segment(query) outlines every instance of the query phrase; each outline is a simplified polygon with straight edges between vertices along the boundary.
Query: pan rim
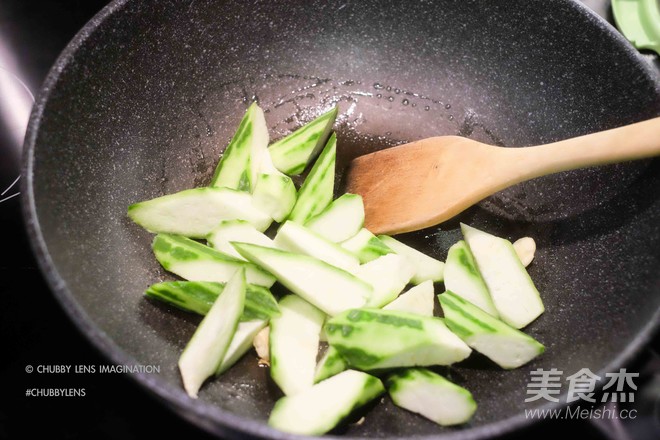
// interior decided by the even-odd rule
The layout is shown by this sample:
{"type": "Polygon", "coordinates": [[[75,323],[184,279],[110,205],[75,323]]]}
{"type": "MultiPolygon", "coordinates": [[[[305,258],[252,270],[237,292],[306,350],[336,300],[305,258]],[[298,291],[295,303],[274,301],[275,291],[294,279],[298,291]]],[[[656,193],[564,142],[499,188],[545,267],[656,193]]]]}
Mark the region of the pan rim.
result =
{"type": "MultiPolygon", "coordinates": [[[[57,85],[61,75],[74,58],[77,51],[85,42],[110,16],[123,10],[131,0],[113,0],[92,18],[75,36],[61,53],[51,68],[39,92],[31,113],[23,148],[21,191],[21,210],[32,251],[52,293],[68,317],[97,351],[117,365],[137,365],[137,360],[129,355],[98,327],[76,300],[58,271],[51,257],[40,227],[34,197],[33,177],[36,143],[45,108],[51,93],[57,85]]],[[[127,376],[150,394],[159,398],[165,406],[198,427],[216,435],[261,437],[275,439],[304,438],[276,430],[257,420],[237,415],[206,402],[190,399],[182,390],[159,376],[146,373],[131,372],[127,376]]],[[[568,7],[572,8],[591,25],[597,27],[617,44],[621,46],[634,64],[660,88],[660,78],[632,45],[611,25],[582,3],[572,0],[563,0],[568,7]]],[[[457,431],[426,436],[422,438],[465,439],[481,439],[503,435],[529,427],[542,419],[526,418],[523,412],[514,416],[476,427],[470,427],[457,431]]],[[[596,374],[604,378],[604,372],[617,370],[635,359],[660,328],[660,307],[627,347],[596,374]]],[[[569,406],[563,398],[557,403],[549,402],[538,409],[562,409],[569,406]]],[[[324,438],[342,440],[362,438],[346,436],[324,436],[324,438]]],[[[387,437],[402,440],[407,437],[387,437]]]]}

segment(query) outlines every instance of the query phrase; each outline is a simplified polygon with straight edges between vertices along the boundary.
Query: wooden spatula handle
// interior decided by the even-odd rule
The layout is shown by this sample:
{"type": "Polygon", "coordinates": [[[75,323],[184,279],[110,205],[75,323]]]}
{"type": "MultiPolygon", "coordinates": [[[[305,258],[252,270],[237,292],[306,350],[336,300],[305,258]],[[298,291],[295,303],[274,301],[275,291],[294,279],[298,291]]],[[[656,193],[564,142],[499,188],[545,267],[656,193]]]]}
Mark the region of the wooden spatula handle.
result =
{"type": "Polygon", "coordinates": [[[516,171],[520,173],[514,180],[520,181],[558,172],[602,164],[621,162],[660,155],[660,117],[613,129],[582,136],[544,145],[510,150],[516,171]]]}

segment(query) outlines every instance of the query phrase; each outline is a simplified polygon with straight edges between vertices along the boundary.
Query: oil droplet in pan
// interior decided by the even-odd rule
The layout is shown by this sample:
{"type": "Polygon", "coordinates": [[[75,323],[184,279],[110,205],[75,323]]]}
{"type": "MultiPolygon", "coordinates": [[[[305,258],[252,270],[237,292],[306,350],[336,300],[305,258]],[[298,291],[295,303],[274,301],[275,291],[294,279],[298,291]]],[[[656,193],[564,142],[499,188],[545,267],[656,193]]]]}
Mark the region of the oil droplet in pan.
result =
{"type": "MultiPolygon", "coordinates": [[[[362,82],[352,79],[335,80],[331,78],[322,78],[289,74],[279,75],[267,75],[266,79],[274,80],[278,83],[283,82],[280,93],[266,99],[271,105],[264,103],[265,111],[272,110],[279,115],[278,123],[273,127],[273,131],[279,131],[278,136],[287,134],[305,121],[309,121],[320,115],[323,110],[342,103],[349,103],[349,110],[343,110],[337,121],[345,138],[346,134],[354,131],[366,121],[359,110],[358,100],[385,99],[391,103],[400,102],[399,112],[409,108],[415,109],[417,106],[427,112],[440,108],[445,112],[441,118],[455,122],[454,109],[450,110],[451,105],[443,102],[437,97],[407,89],[398,85],[389,85],[385,82],[377,81],[362,82]],[[370,85],[361,89],[359,83],[370,85]],[[314,94],[308,92],[314,89],[314,94]],[[403,95],[399,101],[398,95],[403,95]]],[[[385,133],[382,140],[375,138],[369,140],[381,146],[400,144],[405,139],[391,139],[392,133],[385,133]]],[[[257,82],[255,78],[253,82],[241,85],[243,97],[258,98],[253,91],[257,82]]],[[[396,111],[395,106],[390,106],[391,110],[396,111]]],[[[355,151],[365,152],[363,148],[355,151]]]]}

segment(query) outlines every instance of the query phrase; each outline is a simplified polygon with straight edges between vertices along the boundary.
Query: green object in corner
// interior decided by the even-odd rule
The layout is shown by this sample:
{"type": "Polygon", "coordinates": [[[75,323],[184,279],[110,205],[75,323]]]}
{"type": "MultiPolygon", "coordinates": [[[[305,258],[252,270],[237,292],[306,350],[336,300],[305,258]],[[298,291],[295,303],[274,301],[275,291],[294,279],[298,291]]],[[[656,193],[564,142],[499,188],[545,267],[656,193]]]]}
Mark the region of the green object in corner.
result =
{"type": "Polygon", "coordinates": [[[657,0],[612,0],[612,9],[616,25],[626,38],[638,49],[648,49],[660,54],[660,2],[657,0]]]}

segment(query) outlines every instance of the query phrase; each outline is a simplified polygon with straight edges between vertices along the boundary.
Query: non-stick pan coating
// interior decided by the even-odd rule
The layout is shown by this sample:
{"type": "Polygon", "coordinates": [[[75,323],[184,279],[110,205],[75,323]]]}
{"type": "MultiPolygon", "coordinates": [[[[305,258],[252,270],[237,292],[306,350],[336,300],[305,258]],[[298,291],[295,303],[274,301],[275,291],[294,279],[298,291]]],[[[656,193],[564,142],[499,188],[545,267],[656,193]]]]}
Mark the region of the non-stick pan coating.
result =
{"type": "MultiPolygon", "coordinates": [[[[340,109],[337,129],[340,170],[352,157],[372,150],[433,135],[456,134],[511,147],[545,143],[660,115],[660,88],[654,72],[615,31],[580,6],[568,1],[338,1],[152,1],[113,2],[78,35],[52,69],[33,113],[26,143],[24,207],[35,249],[55,294],[80,328],[114,362],[161,366],[161,375],[139,374],[135,378],[183,415],[215,433],[283,437],[264,425],[279,392],[251,354],[224,376],[205,385],[196,403],[182,392],[176,361],[199,319],[146,300],[141,294],[150,283],[175,278],[159,268],[150,250],[151,235],[126,219],[126,207],[131,203],[207,183],[218,158],[250,101],[257,99],[264,109],[272,137],[277,139],[337,103],[340,109]]],[[[654,160],[577,171],[525,183],[493,197],[462,214],[458,219],[512,239],[527,235],[536,238],[539,251],[529,270],[544,299],[547,312],[527,329],[547,347],[546,354],[519,370],[503,371],[477,357],[448,371],[451,378],[471,390],[480,407],[472,421],[463,428],[445,429],[393,406],[388,399],[370,409],[364,422],[339,431],[350,437],[398,437],[446,434],[461,437],[481,437],[529,424],[522,410],[551,404],[543,400],[524,404],[530,370],[556,368],[570,375],[585,367],[598,374],[619,369],[648,338],[657,323],[660,298],[660,162],[654,160]]],[[[441,259],[459,236],[456,220],[440,226],[402,237],[441,259]]]]}

